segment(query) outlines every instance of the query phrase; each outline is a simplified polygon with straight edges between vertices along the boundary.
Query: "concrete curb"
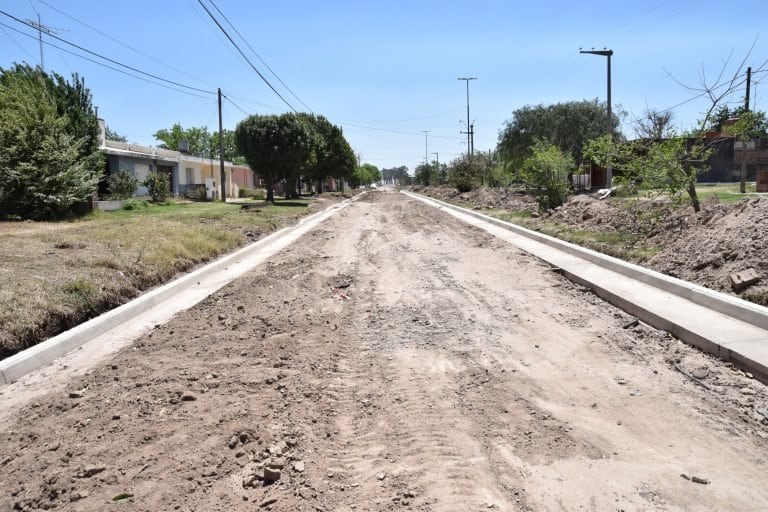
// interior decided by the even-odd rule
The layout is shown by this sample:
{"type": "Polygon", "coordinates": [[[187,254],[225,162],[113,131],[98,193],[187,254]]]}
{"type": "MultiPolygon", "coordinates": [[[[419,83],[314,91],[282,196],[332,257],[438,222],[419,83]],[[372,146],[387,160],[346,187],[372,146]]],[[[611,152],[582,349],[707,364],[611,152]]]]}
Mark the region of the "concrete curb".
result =
{"type": "Polygon", "coordinates": [[[95,338],[134,318],[182,291],[194,286],[204,279],[236,263],[240,260],[283,238],[312,220],[325,215],[329,216],[366,194],[362,193],[302,219],[295,225],[283,228],[258,241],[244,247],[196,270],[149,291],[131,301],[34,346],[0,361],[0,385],[10,384],[22,376],[33,371],[78,348],[95,338]]]}
{"type": "Polygon", "coordinates": [[[768,330],[768,308],[719,292],[654,271],[550,236],[474,211],[421,195],[408,192],[402,192],[412,197],[440,205],[472,216],[591,262],[618,273],[668,292],[690,301],[761,328],[768,330]]]}
{"type": "Polygon", "coordinates": [[[439,208],[454,210],[453,215],[474,218],[506,231],[519,239],[518,247],[559,268],[565,277],[591,289],[600,297],[654,327],[668,331],[683,341],[726,360],[731,360],[754,374],[758,378],[768,384],[768,308],[693,284],[562,241],[480,213],[416,194],[405,192],[408,196],[439,208]]]}

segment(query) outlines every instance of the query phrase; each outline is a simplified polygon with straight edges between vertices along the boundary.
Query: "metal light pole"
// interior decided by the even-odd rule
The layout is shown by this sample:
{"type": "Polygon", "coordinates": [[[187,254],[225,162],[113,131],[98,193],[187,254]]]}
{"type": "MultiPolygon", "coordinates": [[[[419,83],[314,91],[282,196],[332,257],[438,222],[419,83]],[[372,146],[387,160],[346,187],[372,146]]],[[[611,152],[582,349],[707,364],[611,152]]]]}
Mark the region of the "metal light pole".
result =
{"type": "Polygon", "coordinates": [[[428,165],[428,134],[431,130],[421,130],[423,131],[421,132],[425,134],[425,165],[428,165]]]}
{"type": "Polygon", "coordinates": [[[459,77],[458,80],[464,80],[466,83],[467,110],[467,130],[468,128],[467,136],[468,134],[467,143],[467,150],[470,155],[473,153],[473,149],[471,146],[471,136],[474,128],[470,124],[470,118],[469,85],[469,81],[478,79],[475,77],[459,77]]]}
{"type": "MultiPolygon", "coordinates": [[[[610,49],[596,50],[580,50],[580,54],[593,54],[607,57],[607,125],[606,130],[611,140],[613,139],[612,120],[611,80],[611,58],[614,52],[610,49]]],[[[612,179],[612,166],[609,158],[606,171],[606,184],[608,188],[610,188],[612,179]]]]}

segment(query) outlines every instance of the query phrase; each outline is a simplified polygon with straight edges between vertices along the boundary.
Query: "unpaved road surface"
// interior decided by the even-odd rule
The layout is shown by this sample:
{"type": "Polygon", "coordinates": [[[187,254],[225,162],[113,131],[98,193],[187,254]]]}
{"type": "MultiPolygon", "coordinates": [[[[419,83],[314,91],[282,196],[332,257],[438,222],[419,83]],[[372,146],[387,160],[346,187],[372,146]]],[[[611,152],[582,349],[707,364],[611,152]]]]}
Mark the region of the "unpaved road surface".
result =
{"type": "Polygon", "coordinates": [[[375,192],[365,196],[270,262],[138,340],[107,363],[26,404],[0,409],[0,503],[3,510],[254,510],[354,511],[610,510],[768,510],[768,426],[765,387],[738,371],[642,324],[624,329],[628,317],[522,252],[429,207],[394,192],[375,192]],[[674,366],[695,374],[707,389],[676,370],[674,366]]]}

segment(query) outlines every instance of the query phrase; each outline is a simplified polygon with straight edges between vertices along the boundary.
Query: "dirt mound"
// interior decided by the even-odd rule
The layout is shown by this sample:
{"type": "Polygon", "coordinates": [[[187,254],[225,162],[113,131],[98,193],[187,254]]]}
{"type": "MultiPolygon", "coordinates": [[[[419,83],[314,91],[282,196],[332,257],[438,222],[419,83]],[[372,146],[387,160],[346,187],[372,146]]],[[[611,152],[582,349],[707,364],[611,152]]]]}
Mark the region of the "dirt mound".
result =
{"type": "Polygon", "coordinates": [[[533,198],[521,191],[501,188],[483,188],[461,193],[454,188],[444,187],[427,187],[417,186],[412,189],[416,192],[421,193],[444,201],[465,203],[484,208],[513,210],[518,211],[523,210],[533,212],[537,211],[537,204],[533,198]]]}

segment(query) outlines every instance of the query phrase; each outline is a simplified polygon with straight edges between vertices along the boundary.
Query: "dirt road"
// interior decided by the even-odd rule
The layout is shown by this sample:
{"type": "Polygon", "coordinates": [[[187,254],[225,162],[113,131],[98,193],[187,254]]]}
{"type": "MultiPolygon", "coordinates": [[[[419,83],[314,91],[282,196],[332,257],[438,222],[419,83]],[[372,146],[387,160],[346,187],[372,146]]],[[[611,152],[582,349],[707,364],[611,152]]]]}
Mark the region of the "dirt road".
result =
{"type": "Polygon", "coordinates": [[[146,336],[69,386],[6,412],[0,444],[0,501],[3,510],[191,510],[418,511],[543,510],[768,510],[768,409],[766,388],[742,373],[643,325],[623,328],[630,318],[520,251],[431,208],[393,192],[373,192],[351,206],[272,261],[146,336]],[[707,385],[706,389],[674,368],[674,364],[707,385]]]}

